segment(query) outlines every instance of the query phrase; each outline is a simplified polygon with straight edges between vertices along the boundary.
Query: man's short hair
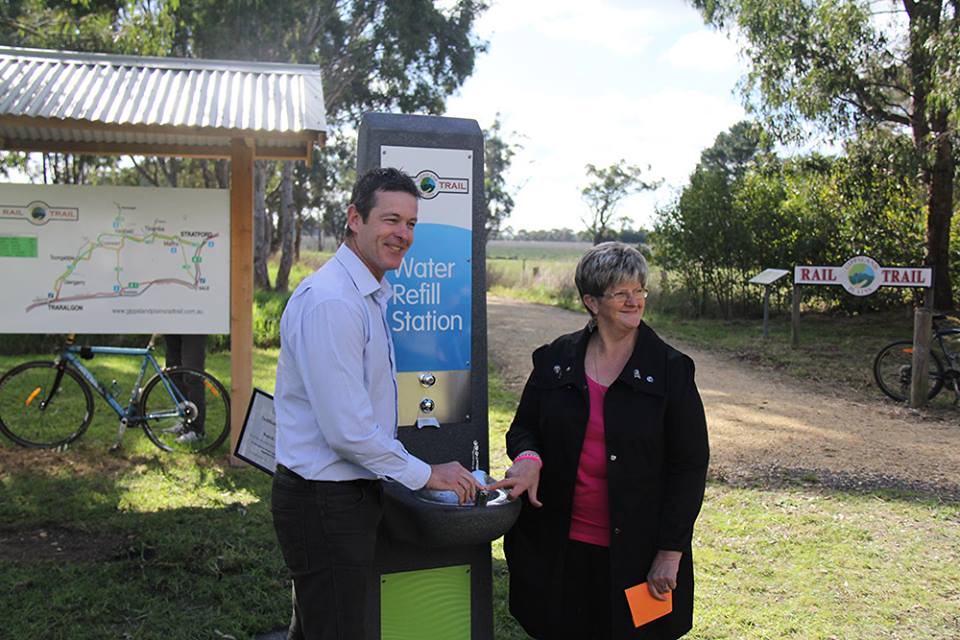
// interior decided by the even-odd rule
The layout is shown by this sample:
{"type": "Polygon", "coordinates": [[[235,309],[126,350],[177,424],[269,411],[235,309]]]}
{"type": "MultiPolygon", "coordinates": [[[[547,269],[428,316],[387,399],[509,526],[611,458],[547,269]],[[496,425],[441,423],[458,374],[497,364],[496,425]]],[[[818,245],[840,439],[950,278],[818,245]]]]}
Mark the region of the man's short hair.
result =
{"type": "MultiPolygon", "coordinates": [[[[381,191],[405,192],[419,199],[420,194],[412,178],[396,168],[389,167],[371,169],[358,178],[353,188],[351,196],[351,203],[357,210],[363,222],[366,223],[370,212],[376,204],[376,192],[381,191]]],[[[347,236],[352,233],[348,227],[347,236]]]]}

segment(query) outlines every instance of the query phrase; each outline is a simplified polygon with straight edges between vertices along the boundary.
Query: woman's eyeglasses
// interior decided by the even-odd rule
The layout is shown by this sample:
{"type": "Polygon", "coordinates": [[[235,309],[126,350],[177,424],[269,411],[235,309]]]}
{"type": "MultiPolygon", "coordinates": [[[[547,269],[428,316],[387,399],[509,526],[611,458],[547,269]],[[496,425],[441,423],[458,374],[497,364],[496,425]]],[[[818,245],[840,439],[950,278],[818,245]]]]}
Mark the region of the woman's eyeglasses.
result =
{"type": "Polygon", "coordinates": [[[639,288],[631,291],[625,290],[621,290],[610,293],[603,293],[600,297],[610,298],[620,305],[626,304],[627,300],[633,300],[638,301],[646,299],[649,291],[645,288],[639,288]]]}

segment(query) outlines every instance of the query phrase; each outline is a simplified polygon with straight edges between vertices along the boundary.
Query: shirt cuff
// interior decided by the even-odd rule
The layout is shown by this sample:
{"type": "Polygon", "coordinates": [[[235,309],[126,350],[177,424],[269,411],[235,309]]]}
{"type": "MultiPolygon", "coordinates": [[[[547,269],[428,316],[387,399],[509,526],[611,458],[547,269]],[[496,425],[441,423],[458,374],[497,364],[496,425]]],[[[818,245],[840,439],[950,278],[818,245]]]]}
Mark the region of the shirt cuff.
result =
{"type": "Polygon", "coordinates": [[[423,488],[428,482],[432,472],[430,465],[416,457],[411,455],[408,460],[406,467],[394,480],[399,482],[411,490],[417,490],[423,488]]]}

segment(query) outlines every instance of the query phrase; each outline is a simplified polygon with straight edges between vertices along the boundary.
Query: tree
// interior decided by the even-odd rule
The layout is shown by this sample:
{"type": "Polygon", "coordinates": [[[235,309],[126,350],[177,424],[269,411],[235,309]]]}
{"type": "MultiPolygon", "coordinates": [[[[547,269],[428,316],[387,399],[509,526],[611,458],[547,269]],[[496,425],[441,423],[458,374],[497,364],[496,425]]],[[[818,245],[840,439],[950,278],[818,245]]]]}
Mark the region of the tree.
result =
{"type": "MultiPolygon", "coordinates": [[[[760,142],[751,152],[742,122],[718,137],[713,147],[704,151],[689,183],[674,202],[658,211],[654,242],[659,265],[677,274],[698,315],[715,308],[727,317],[756,308],[756,290],[746,285],[747,280],[761,270],[772,267],[789,268],[797,264],[841,264],[852,255],[867,254],[884,264],[917,264],[921,257],[923,219],[921,190],[915,179],[918,167],[910,137],[881,129],[847,142],[841,157],[829,157],[814,153],[781,160],[760,142]],[[727,162],[729,148],[740,148],[737,162],[727,162]]],[[[851,311],[902,303],[908,292],[890,287],[865,300],[844,295],[839,288],[822,288],[814,294],[826,303],[851,311]]]]}
{"type": "MultiPolygon", "coordinates": [[[[318,64],[322,72],[326,113],[332,138],[357,125],[362,112],[373,110],[443,113],[446,98],[472,73],[476,54],[486,46],[475,40],[472,30],[476,18],[487,8],[480,0],[459,0],[442,8],[430,0],[359,0],[351,2],[332,0],[291,0],[280,4],[258,0],[181,0],[176,43],[184,55],[318,64]]],[[[342,187],[352,173],[355,159],[352,148],[345,159],[338,148],[333,154],[318,153],[315,168],[307,172],[281,171],[279,194],[294,192],[294,225],[301,226],[302,203],[311,202],[324,212],[325,225],[339,240],[343,233],[344,200],[331,201],[330,195],[342,196],[342,187]],[[285,184],[299,175],[310,182],[297,188],[285,184]],[[334,185],[334,195],[323,190],[334,185]]],[[[291,262],[283,252],[277,279],[281,285],[287,281],[291,262]]],[[[284,210],[280,205],[273,210],[255,207],[256,218],[270,217],[284,210]]],[[[280,242],[281,252],[296,251],[297,242],[280,242]]],[[[267,256],[254,256],[265,263],[267,256]]],[[[282,221],[276,227],[283,232],[282,221]]]]}
{"type": "Polygon", "coordinates": [[[802,137],[804,121],[816,122],[832,135],[850,135],[884,126],[909,131],[920,167],[920,179],[926,191],[926,263],[935,267],[934,302],[940,308],[953,308],[953,291],[950,274],[950,235],[957,164],[957,126],[960,114],[960,5],[954,0],[908,0],[881,2],[862,0],[691,0],[708,22],[721,28],[735,27],[744,39],[751,68],[742,85],[743,95],[782,139],[802,137]]]}
{"type": "Polygon", "coordinates": [[[499,237],[502,225],[512,212],[514,205],[514,190],[508,185],[506,175],[510,168],[516,152],[522,147],[518,144],[504,138],[499,112],[493,123],[484,133],[484,183],[486,214],[484,233],[484,243],[487,239],[499,237]]]}
{"type": "MultiPolygon", "coordinates": [[[[0,4],[0,42],[14,45],[120,53],[313,64],[321,68],[330,138],[357,125],[362,112],[373,110],[443,113],[446,98],[472,73],[476,55],[486,47],[472,34],[476,18],[487,8],[483,0],[459,0],[436,3],[432,0],[289,0],[282,2],[254,0],[22,0],[0,4]]],[[[275,235],[285,233],[292,192],[293,229],[301,229],[304,208],[319,209],[327,183],[342,184],[354,169],[339,158],[332,165],[292,171],[275,162],[258,162],[255,168],[259,188],[255,200],[255,280],[260,288],[269,288],[266,265],[271,245],[296,253],[300,243],[275,235]]],[[[227,178],[227,164],[152,158],[136,159],[136,177],[129,172],[120,173],[122,182],[135,185],[137,178],[153,184],[201,184],[227,178]]],[[[287,281],[292,257],[282,253],[278,282],[287,281]]],[[[82,159],[70,165],[71,175],[88,175],[82,159]]],[[[315,157],[322,163],[329,157],[321,153],[315,157]]],[[[355,158],[351,148],[349,163],[355,158]]]]}
{"type": "Polygon", "coordinates": [[[621,201],[629,195],[643,191],[656,189],[660,184],[659,180],[647,182],[641,178],[642,171],[640,167],[626,164],[624,159],[605,168],[599,168],[592,164],[586,164],[586,173],[590,180],[580,193],[590,209],[590,219],[582,219],[595,245],[612,237],[611,229],[616,220],[616,210],[621,201]]]}

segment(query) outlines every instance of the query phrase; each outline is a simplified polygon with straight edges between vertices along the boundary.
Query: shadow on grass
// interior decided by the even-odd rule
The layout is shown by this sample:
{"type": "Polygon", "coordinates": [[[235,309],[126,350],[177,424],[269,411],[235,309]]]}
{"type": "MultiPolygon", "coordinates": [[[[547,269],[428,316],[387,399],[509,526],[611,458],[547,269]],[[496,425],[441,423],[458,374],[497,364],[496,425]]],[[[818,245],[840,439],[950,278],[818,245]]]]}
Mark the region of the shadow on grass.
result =
{"type": "Polygon", "coordinates": [[[227,635],[246,637],[287,624],[289,609],[289,585],[272,528],[268,503],[263,499],[265,482],[246,472],[152,457],[107,460],[104,464],[82,459],[64,461],[47,457],[46,464],[34,469],[21,466],[0,480],[0,592],[6,593],[0,624],[0,638],[96,638],[115,637],[181,639],[227,635]]]}

